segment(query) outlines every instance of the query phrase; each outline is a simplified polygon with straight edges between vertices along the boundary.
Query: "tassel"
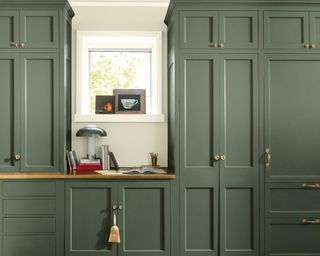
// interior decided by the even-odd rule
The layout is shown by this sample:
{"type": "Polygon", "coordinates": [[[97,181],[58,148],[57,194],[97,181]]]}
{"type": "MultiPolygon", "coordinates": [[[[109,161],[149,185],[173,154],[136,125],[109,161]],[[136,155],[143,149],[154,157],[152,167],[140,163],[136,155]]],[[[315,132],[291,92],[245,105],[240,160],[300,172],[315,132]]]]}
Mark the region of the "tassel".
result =
{"type": "Polygon", "coordinates": [[[118,226],[116,224],[116,212],[117,211],[113,210],[113,226],[111,227],[109,237],[108,242],[113,243],[120,243],[121,239],[120,241],[120,234],[118,226]]]}

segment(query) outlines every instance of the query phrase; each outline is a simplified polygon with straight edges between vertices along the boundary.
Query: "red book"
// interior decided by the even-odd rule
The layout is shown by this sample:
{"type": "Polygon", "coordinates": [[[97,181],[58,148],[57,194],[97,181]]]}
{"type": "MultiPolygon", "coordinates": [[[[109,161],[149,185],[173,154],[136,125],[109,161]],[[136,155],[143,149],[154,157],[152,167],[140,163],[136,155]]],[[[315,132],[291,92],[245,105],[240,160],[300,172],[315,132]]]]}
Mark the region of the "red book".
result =
{"type": "Polygon", "coordinates": [[[92,172],[96,170],[102,170],[102,164],[84,164],[82,163],[77,166],[77,173],[82,173],[84,171],[92,171],[92,172]]]}

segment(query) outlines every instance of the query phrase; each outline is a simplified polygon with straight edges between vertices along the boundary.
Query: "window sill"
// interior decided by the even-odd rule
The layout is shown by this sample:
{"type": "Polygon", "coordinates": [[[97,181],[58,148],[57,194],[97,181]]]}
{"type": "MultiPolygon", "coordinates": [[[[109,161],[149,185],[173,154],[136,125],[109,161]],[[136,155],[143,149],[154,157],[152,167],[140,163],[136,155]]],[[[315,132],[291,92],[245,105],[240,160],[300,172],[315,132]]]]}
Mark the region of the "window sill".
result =
{"type": "Polygon", "coordinates": [[[98,123],[108,122],[119,123],[134,123],[159,122],[164,122],[166,117],[162,114],[100,114],[96,115],[90,114],[85,115],[83,114],[76,114],[74,118],[74,121],[79,123],[88,122],[93,123],[91,122],[98,123]]]}

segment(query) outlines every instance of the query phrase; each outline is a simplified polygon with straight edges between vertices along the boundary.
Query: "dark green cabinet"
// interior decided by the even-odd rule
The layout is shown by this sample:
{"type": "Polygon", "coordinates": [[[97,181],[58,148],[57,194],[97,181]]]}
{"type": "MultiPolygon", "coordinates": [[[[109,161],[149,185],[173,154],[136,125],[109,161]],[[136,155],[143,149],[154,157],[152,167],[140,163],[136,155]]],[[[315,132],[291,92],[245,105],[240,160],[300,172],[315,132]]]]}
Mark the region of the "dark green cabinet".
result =
{"type": "Polygon", "coordinates": [[[68,182],[66,185],[66,234],[67,238],[66,243],[66,255],[146,255],[165,256],[170,255],[170,184],[167,182],[68,182]],[[118,224],[120,230],[121,244],[112,244],[107,241],[112,223],[112,205],[121,205],[122,209],[117,210],[118,224]]]}
{"type": "Polygon", "coordinates": [[[246,48],[258,48],[258,13],[255,11],[207,11],[201,10],[197,11],[193,10],[194,11],[183,11],[179,13],[179,28],[180,48],[197,49],[228,48],[233,48],[237,49],[246,48]]]}
{"type": "Polygon", "coordinates": [[[0,48],[14,48],[17,46],[14,44],[19,42],[19,11],[11,11],[0,10],[0,35],[1,33],[0,42],[0,48]]]}
{"type": "Polygon", "coordinates": [[[180,69],[182,81],[180,100],[181,117],[180,140],[181,153],[180,164],[181,188],[180,187],[181,236],[187,238],[181,240],[182,255],[188,255],[191,250],[196,256],[206,251],[206,255],[244,255],[259,255],[259,202],[258,147],[258,78],[257,71],[258,59],[256,54],[218,54],[214,55],[202,54],[181,55],[180,61],[181,65],[180,69]]]}

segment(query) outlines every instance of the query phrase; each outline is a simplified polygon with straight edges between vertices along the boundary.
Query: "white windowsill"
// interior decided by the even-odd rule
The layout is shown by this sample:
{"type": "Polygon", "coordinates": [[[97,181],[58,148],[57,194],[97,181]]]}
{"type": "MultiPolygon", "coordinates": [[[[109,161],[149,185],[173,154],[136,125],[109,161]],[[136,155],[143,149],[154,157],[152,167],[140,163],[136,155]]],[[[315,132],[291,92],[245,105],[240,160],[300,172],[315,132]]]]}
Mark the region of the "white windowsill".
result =
{"type": "Polygon", "coordinates": [[[107,122],[119,123],[123,123],[127,122],[130,123],[137,122],[135,123],[158,122],[164,122],[166,117],[162,114],[96,114],[98,115],[90,114],[85,115],[83,114],[76,114],[74,117],[74,122],[90,122],[90,123],[94,122],[98,123],[107,122]]]}

